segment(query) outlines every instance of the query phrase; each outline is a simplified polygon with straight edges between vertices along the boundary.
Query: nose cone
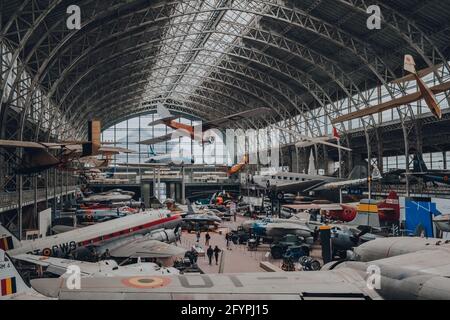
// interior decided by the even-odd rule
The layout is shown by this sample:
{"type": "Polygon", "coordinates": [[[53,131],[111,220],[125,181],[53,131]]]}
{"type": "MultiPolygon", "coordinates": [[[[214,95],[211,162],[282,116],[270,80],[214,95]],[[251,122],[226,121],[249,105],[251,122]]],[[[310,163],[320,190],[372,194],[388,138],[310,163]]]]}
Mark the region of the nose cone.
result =
{"type": "Polygon", "coordinates": [[[33,288],[34,289],[41,294],[45,296],[53,298],[57,298],[59,294],[60,284],[61,279],[52,278],[54,279],[35,279],[30,281],[33,288]]]}

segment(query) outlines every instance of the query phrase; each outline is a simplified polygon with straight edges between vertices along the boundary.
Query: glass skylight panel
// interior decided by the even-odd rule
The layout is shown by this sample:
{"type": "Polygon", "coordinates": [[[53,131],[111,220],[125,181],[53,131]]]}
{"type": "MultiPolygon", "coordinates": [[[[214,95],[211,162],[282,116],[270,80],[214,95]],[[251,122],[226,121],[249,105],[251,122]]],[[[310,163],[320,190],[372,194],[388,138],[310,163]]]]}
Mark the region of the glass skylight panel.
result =
{"type": "Polygon", "coordinates": [[[154,65],[154,70],[149,77],[149,81],[143,99],[151,99],[162,94],[166,98],[173,98],[181,93],[188,95],[193,93],[204,79],[221,60],[223,56],[231,47],[236,40],[238,35],[244,32],[246,28],[255,17],[254,13],[248,13],[240,10],[248,10],[261,11],[264,5],[260,2],[243,0],[232,2],[232,10],[228,10],[222,15],[220,7],[229,6],[220,0],[209,0],[203,1],[198,0],[181,2],[175,10],[174,18],[169,22],[165,38],[161,45],[160,53],[161,57],[154,65]],[[211,24],[216,26],[214,30],[208,30],[211,24]],[[211,19],[222,19],[215,23],[211,19]]]}

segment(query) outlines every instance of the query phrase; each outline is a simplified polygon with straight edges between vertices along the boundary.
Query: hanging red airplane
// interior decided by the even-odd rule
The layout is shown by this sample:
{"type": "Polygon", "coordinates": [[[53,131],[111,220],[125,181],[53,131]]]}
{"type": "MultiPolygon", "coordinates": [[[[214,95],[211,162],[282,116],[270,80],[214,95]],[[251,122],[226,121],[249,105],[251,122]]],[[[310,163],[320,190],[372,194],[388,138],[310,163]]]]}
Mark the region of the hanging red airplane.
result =
{"type": "Polygon", "coordinates": [[[204,133],[210,129],[223,127],[227,122],[244,120],[250,118],[255,118],[272,111],[268,108],[263,107],[245,111],[235,114],[218,118],[214,120],[203,122],[199,125],[193,126],[185,124],[175,121],[179,116],[172,115],[168,109],[161,104],[157,105],[157,113],[161,119],[149,123],[149,127],[160,124],[164,124],[172,129],[177,130],[176,133],[170,133],[166,135],[138,142],[140,144],[147,145],[151,145],[171,140],[176,137],[183,136],[189,137],[194,140],[202,141],[202,143],[213,143],[213,137],[207,136],[204,133]]]}

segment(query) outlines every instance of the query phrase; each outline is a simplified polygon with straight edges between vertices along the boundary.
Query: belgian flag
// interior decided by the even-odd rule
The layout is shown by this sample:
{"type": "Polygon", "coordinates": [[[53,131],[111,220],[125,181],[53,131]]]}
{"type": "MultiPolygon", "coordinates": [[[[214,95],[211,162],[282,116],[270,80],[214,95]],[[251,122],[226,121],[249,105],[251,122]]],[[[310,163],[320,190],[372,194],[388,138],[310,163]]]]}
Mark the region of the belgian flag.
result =
{"type": "Polygon", "coordinates": [[[17,292],[16,282],[16,278],[14,277],[11,278],[3,279],[0,281],[1,287],[1,296],[11,295],[17,292]]]}
{"type": "Polygon", "coordinates": [[[5,250],[3,251],[7,251],[13,249],[14,249],[13,241],[12,236],[11,236],[4,238],[0,239],[0,249],[5,250]]]}

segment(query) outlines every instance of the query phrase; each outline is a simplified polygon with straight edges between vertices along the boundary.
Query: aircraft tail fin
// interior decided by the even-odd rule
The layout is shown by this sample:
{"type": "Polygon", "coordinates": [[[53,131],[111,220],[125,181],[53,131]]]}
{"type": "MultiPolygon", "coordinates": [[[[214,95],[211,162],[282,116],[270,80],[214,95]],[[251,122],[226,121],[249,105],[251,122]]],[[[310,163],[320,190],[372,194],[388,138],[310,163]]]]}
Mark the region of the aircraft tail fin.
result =
{"type": "Polygon", "coordinates": [[[367,162],[365,165],[359,164],[354,166],[352,170],[348,176],[348,180],[364,179],[367,178],[368,174],[368,169],[367,162]]]}
{"type": "Polygon", "coordinates": [[[88,140],[89,142],[82,145],[82,157],[98,155],[101,145],[101,122],[97,120],[90,120],[88,123],[88,140]]]}
{"type": "Polygon", "coordinates": [[[360,228],[380,228],[380,222],[378,212],[378,208],[377,203],[373,200],[366,199],[362,199],[357,207],[357,213],[354,219],[349,222],[349,225],[354,225],[360,228]]]}
{"type": "Polygon", "coordinates": [[[6,251],[21,247],[22,245],[19,239],[18,239],[7,229],[2,225],[0,223],[0,250],[4,250],[6,251]]]}
{"type": "Polygon", "coordinates": [[[157,113],[160,118],[160,119],[154,121],[149,123],[148,126],[154,126],[159,124],[163,124],[166,121],[168,121],[176,119],[177,117],[171,114],[169,110],[162,104],[158,104],[157,107],[157,113]]]}
{"type": "Polygon", "coordinates": [[[314,155],[312,149],[311,150],[309,160],[308,170],[308,174],[311,175],[317,175],[317,171],[316,169],[314,155]]]}
{"type": "Polygon", "coordinates": [[[416,65],[414,60],[412,56],[413,55],[405,55],[404,58],[404,70],[405,70],[411,73],[416,73],[416,69],[415,67],[416,65]]]}
{"type": "Polygon", "coordinates": [[[418,154],[415,154],[413,160],[413,171],[414,173],[427,172],[428,170],[428,169],[423,159],[422,155],[418,154]]]}
{"type": "Polygon", "coordinates": [[[372,180],[378,180],[382,179],[382,176],[380,171],[378,167],[376,166],[374,166],[372,172],[372,180]]]}
{"type": "Polygon", "coordinates": [[[0,300],[8,299],[20,293],[31,292],[32,290],[24,281],[20,274],[17,270],[10,258],[4,250],[0,249],[0,265],[2,265],[2,268],[0,268],[0,282],[1,286],[0,293],[0,300]]]}
{"type": "Polygon", "coordinates": [[[188,210],[187,209],[187,214],[195,214],[195,211],[192,206],[191,202],[187,199],[186,201],[188,210]]]}

